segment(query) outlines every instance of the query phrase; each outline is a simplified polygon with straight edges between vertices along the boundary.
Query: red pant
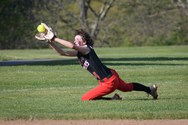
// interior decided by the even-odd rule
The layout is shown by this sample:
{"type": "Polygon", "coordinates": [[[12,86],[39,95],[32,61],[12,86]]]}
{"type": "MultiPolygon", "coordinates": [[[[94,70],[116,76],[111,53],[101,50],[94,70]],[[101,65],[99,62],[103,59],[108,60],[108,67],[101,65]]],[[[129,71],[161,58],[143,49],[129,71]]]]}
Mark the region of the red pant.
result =
{"type": "Polygon", "coordinates": [[[103,80],[104,82],[99,81],[99,85],[91,90],[87,92],[82,96],[82,100],[84,101],[89,100],[93,100],[101,97],[111,93],[117,89],[124,92],[131,91],[133,90],[133,85],[131,83],[127,83],[122,80],[119,76],[117,72],[115,70],[111,70],[113,74],[110,78],[106,78],[103,80]]]}

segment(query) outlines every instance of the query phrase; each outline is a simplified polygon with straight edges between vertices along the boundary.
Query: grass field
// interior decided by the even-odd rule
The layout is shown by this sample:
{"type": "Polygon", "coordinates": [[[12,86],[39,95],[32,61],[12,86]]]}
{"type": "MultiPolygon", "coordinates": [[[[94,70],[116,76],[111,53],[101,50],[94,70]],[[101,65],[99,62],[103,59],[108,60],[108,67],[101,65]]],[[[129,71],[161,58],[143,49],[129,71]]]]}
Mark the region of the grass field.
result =
{"type": "MultiPolygon", "coordinates": [[[[87,71],[82,69],[74,58],[67,59],[67,57],[61,57],[51,50],[0,50],[0,60],[6,61],[7,60],[23,59],[25,60],[45,58],[56,59],[62,58],[62,61],[58,61],[38,63],[28,65],[10,66],[0,66],[0,118],[5,120],[10,119],[188,119],[188,46],[166,46],[164,47],[142,47],[120,48],[96,48],[96,51],[104,63],[109,67],[116,69],[121,77],[128,82],[134,81],[135,82],[140,82],[148,86],[153,83],[157,83],[159,87],[158,91],[159,95],[159,99],[155,101],[150,97],[147,97],[146,93],[140,92],[131,92],[125,93],[118,91],[114,91],[123,97],[123,101],[90,101],[82,102],[81,97],[85,92],[97,85],[97,81],[87,71]]],[[[107,96],[112,96],[113,93],[107,96]]]]}

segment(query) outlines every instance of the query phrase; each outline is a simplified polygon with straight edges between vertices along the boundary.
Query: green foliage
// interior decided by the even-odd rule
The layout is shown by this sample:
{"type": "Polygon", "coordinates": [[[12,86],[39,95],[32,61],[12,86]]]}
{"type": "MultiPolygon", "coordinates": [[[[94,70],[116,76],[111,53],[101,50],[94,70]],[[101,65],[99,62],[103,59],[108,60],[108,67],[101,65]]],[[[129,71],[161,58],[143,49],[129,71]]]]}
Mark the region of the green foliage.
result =
{"type": "Polygon", "coordinates": [[[27,1],[21,0],[7,0],[5,1],[1,1],[0,6],[1,6],[0,15],[0,26],[1,24],[0,33],[1,31],[0,40],[0,48],[4,48],[8,49],[15,48],[26,48],[30,46],[32,46],[32,44],[28,44],[28,41],[31,42],[30,40],[31,30],[31,17],[28,16],[31,14],[29,10],[31,9],[31,2],[28,0],[27,1]]]}
{"type": "MultiPolygon", "coordinates": [[[[124,1],[116,1],[111,9],[105,19],[100,22],[97,39],[96,37],[95,42],[95,46],[102,47],[106,46],[110,47],[117,46],[146,46],[169,45],[187,45],[188,41],[187,34],[188,30],[187,26],[188,24],[187,8],[188,4],[182,0],[182,4],[177,3],[177,1],[167,0],[146,0],[142,1],[138,0],[126,0],[124,1]]],[[[80,24],[79,17],[80,12],[78,2],[75,0],[70,1],[64,0],[18,0],[0,0],[0,33],[1,31],[0,40],[0,49],[10,49],[43,48],[49,47],[43,44],[42,44],[35,39],[34,36],[37,31],[36,30],[37,25],[41,22],[45,22],[54,28],[57,33],[59,37],[72,41],[73,40],[74,30],[80,28],[80,24]]],[[[103,5],[104,1],[96,0],[98,1],[91,0],[90,6],[98,12],[100,11],[100,7],[103,5]]],[[[91,11],[88,11],[88,22],[91,28],[96,19],[91,11]]]]}
{"type": "MultiPolygon", "coordinates": [[[[134,81],[143,83],[145,85],[151,85],[151,83],[157,83],[159,87],[158,91],[159,95],[159,99],[155,101],[142,92],[130,92],[124,93],[119,91],[115,91],[123,97],[123,101],[96,101],[82,102],[81,97],[84,93],[94,87],[98,84],[91,74],[81,68],[78,64],[73,61],[68,62],[62,58],[61,62],[57,61],[54,63],[49,62],[30,65],[26,65],[6,67],[0,67],[0,119],[6,120],[25,119],[103,119],[138,119],[136,120],[145,119],[188,119],[188,104],[187,106],[188,99],[187,97],[188,93],[187,88],[188,51],[187,46],[166,46],[164,47],[141,47],[119,48],[97,48],[96,51],[106,65],[117,70],[117,71],[122,78],[128,82],[134,81]]],[[[56,58],[56,54],[51,54],[50,50],[27,50],[27,55],[22,51],[15,51],[0,51],[2,53],[9,53],[6,55],[13,55],[19,59],[26,59],[47,57],[56,58]]],[[[112,97],[112,94],[107,96],[112,97]]]]}

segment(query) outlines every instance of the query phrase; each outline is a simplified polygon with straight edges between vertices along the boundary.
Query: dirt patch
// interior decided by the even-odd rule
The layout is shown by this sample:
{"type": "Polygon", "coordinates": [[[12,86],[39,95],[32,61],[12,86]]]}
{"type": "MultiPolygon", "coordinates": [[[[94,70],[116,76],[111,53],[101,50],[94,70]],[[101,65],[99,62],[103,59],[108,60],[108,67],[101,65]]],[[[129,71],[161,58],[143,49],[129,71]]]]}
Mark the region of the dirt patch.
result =
{"type": "Polygon", "coordinates": [[[20,120],[10,121],[6,121],[0,120],[0,125],[188,125],[188,119],[183,119],[185,120],[38,120],[28,121],[20,120]]]}

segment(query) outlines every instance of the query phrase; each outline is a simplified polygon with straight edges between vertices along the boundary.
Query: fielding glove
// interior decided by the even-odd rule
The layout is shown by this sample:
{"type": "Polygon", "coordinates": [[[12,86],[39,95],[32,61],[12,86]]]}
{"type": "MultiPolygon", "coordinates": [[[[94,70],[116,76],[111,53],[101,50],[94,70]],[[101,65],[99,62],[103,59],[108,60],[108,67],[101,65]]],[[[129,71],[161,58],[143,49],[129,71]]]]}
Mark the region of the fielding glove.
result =
{"type": "Polygon", "coordinates": [[[44,38],[47,40],[52,40],[54,38],[55,34],[55,32],[53,32],[52,28],[48,26],[44,23],[40,23],[45,27],[46,31],[46,34],[45,32],[44,38]]]}
{"type": "Polygon", "coordinates": [[[44,41],[46,40],[44,36],[45,36],[45,33],[37,33],[35,36],[35,38],[39,40],[44,41]]]}
{"type": "Polygon", "coordinates": [[[56,33],[53,32],[52,28],[48,26],[44,23],[41,23],[41,26],[42,24],[45,28],[45,32],[44,33],[40,32],[42,33],[37,33],[35,36],[35,38],[41,41],[50,41],[55,37],[56,33]]]}

